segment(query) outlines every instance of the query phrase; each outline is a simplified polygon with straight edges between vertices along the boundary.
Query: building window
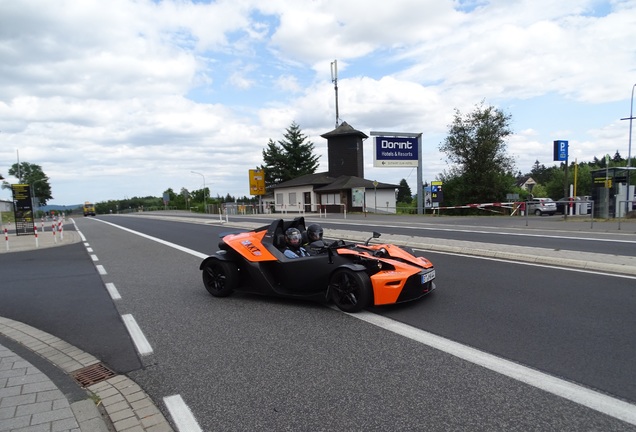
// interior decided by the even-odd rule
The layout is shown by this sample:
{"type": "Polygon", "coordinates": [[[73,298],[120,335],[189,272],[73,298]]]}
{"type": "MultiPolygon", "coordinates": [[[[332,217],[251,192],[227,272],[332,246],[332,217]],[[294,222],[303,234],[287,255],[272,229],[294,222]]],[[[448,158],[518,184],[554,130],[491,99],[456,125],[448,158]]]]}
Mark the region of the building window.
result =
{"type": "Polygon", "coordinates": [[[283,194],[281,193],[277,193],[276,196],[276,205],[278,205],[282,206],[283,204],[283,194]]]}
{"type": "Polygon", "coordinates": [[[338,193],[336,194],[322,194],[321,197],[321,203],[324,204],[339,204],[341,203],[340,198],[340,194],[338,193]]]}
{"type": "Polygon", "coordinates": [[[293,206],[294,206],[297,204],[296,197],[296,193],[294,192],[290,192],[289,195],[289,204],[293,206]]]}

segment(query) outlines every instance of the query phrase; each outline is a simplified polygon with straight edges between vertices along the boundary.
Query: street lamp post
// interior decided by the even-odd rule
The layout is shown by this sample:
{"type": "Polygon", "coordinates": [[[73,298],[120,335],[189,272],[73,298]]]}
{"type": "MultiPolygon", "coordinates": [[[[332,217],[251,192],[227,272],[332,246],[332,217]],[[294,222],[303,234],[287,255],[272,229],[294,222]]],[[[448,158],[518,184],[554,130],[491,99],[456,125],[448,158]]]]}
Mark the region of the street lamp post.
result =
{"type": "Polygon", "coordinates": [[[203,178],[203,195],[204,209],[204,213],[208,214],[207,213],[207,210],[206,193],[205,176],[199,172],[191,171],[191,173],[197,174],[202,176],[203,178]]]}

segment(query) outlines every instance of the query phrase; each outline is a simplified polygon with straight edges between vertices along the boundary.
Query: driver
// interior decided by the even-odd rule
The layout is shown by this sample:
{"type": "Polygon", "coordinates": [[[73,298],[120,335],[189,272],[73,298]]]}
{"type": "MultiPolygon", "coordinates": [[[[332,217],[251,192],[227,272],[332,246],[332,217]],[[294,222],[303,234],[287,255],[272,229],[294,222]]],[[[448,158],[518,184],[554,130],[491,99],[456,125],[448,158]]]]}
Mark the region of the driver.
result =
{"type": "Polygon", "coordinates": [[[309,254],[305,248],[301,246],[302,237],[301,232],[296,228],[288,228],[285,233],[285,239],[286,247],[283,252],[286,257],[291,258],[297,258],[307,256],[309,256],[309,254]]]}

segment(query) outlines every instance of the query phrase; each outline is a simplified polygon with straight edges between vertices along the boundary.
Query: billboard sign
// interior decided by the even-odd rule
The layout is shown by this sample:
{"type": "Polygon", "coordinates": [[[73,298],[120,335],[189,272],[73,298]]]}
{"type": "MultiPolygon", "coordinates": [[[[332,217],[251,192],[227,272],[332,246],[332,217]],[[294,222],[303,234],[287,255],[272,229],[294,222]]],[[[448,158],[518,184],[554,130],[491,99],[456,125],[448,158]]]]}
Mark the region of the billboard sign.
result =
{"type": "Polygon", "coordinates": [[[419,156],[418,137],[399,137],[375,136],[374,167],[418,167],[419,156]]]}

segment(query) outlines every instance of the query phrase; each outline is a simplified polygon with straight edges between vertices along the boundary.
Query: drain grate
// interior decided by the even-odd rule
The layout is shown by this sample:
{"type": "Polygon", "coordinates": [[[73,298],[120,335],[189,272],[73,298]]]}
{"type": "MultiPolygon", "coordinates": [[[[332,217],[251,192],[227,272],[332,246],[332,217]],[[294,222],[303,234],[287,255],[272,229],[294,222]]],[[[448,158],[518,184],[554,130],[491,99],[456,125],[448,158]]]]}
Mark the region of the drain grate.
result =
{"type": "Polygon", "coordinates": [[[117,375],[114,371],[111,370],[102,363],[98,363],[93,365],[80,369],[76,371],[72,374],[73,378],[83,387],[86,387],[91,385],[108,379],[117,375]]]}

